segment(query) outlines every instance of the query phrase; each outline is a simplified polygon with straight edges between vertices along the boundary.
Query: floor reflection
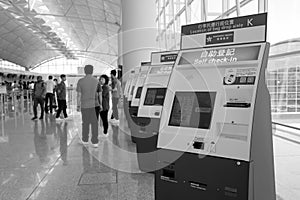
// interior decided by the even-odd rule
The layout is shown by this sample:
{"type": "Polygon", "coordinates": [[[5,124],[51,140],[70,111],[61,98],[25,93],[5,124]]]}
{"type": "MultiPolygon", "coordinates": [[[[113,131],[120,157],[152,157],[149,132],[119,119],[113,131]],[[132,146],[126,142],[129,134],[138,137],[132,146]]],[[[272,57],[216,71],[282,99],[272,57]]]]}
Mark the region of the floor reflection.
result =
{"type": "Polygon", "coordinates": [[[42,120],[38,121],[34,121],[34,129],[33,127],[34,135],[34,141],[35,151],[38,156],[41,163],[42,164],[47,164],[50,160],[48,156],[49,152],[49,145],[47,139],[46,131],[45,126],[45,122],[42,120]],[[38,126],[39,122],[41,126],[40,127],[38,126]]]}
{"type": "Polygon", "coordinates": [[[56,124],[57,130],[57,134],[59,137],[60,151],[60,155],[63,162],[63,165],[67,165],[68,163],[67,159],[68,147],[68,122],[64,122],[66,123],[59,123],[56,124]]]}

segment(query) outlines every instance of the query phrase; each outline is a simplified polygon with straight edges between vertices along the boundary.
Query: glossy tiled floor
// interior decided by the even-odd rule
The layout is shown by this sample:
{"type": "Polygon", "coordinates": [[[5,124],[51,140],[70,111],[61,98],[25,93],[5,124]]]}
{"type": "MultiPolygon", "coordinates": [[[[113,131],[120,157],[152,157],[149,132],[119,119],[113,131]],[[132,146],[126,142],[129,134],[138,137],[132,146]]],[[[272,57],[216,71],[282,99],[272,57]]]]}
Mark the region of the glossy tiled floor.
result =
{"type": "Polygon", "coordinates": [[[124,121],[121,122],[119,127],[114,126],[110,126],[109,131],[109,137],[107,138],[100,135],[100,147],[96,149],[89,146],[85,147],[79,143],[79,133],[81,133],[81,122],[80,113],[75,112],[71,113],[69,121],[56,122],[54,116],[46,115],[44,120],[30,121],[31,115],[27,112],[19,112],[23,109],[13,107],[5,116],[1,118],[0,135],[0,200],[16,200],[21,199],[40,200],[89,199],[87,200],[100,199],[110,199],[115,200],[120,199],[141,200],[154,199],[154,176],[150,174],[141,173],[138,168],[135,151],[135,146],[131,141],[128,135],[128,130],[124,125],[124,121]]]}
{"type": "MultiPolygon", "coordinates": [[[[70,120],[62,122],[56,122],[53,116],[46,115],[44,120],[30,121],[31,115],[27,110],[16,106],[10,108],[6,115],[1,117],[0,136],[0,200],[7,200],[63,200],[67,199],[74,200],[104,200],[108,199],[115,200],[154,200],[154,175],[141,173],[138,168],[135,147],[128,135],[129,131],[126,125],[122,112],[120,127],[110,126],[108,139],[100,135],[100,146],[96,149],[79,145],[79,135],[81,131],[81,121],[79,113],[73,111],[70,115],[70,120]]],[[[300,200],[300,145],[274,137],[275,161],[276,171],[277,200],[300,200]]],[[[281,130],[277,130],[278,135],[281,130]]]]}

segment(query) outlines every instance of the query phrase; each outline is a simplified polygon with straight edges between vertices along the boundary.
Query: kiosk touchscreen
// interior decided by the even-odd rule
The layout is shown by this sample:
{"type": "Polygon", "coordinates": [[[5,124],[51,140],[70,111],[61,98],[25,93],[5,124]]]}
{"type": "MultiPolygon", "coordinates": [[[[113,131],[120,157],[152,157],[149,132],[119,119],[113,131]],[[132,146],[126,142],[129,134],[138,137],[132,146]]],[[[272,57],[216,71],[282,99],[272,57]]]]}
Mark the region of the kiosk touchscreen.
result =
{"type": "Polygon", "coordinates": [[[126,119],[128,119],[129,113],[129,108],[128,97],[128,93],[130,86],[132,80],[135,72],[135,70],[131,70],[125,85],[123,95],[124,93],[123,100],[124,98],[123,105],[124,111],[126,119]]]}
{"type": "Polygon", "coordinates": [[[139,167],[141,171],[148,172],[154,172],[156,167],[155,160],[156,162],[157,146],[157,138],[159,131],[159,126],[162,108],[164,101],[168,83],[170,75],[172,71],[175,61],[177,57],[178,51],[174,51],[170,52],[153,52],[151,56],[151,65],[142,90],[139,104],[138,117],[146,117],[150,118],[150,123],[146,126],[141,126],[137,133],[136,144],[138,160],[139,167]]]}
{"type": "MultiPolygon", "coordinates": [[[[156,200],[172,199],[177,200],[187,199],[192,200],[275,200],[274,168],[270,101],[270,97],[265,82],[265,70],[267,66],[270,44],[262,41],[258,43],[226,45],[216,47],[208,46],[204,48],[180,50],[179,54],[170,78],[162,113],[158,138],[157,166],[158,170],[155,176],[155,194],[156,200]]],[[[239,18],[234,18],[233,23],[243,23],[239,18]]],[[[234,32],[233,34],[236,38],[242,32],[234,32]]],[[[257,18],[253,16],[252,25],[254,26],[257,18]]]]}
{"type": "Polygon", "coordinates": [[[139,103],[144,84],[145,80],[147,76],[150,64],[150,62],[143,62],[141,65],[140,72],[138,75],[133,91],[131,105],[131,118],[133,123],[131,125],[131,138],[133,142],[136,142],[137,133],[141,126],[146,126],[149,122],[149,118],[147,117],[138,117],[138,113],[139,103]]]}

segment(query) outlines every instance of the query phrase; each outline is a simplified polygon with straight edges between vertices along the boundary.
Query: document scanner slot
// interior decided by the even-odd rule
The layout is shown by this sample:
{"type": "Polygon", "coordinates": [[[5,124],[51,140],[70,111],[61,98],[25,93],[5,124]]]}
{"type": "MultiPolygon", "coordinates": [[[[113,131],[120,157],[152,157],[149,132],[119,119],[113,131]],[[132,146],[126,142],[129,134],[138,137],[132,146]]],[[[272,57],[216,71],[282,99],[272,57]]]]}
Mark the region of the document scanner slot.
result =
{"type": "Polygon", "coordinates": [[[231,139],[234,140],[247,141],[248,137],[248,125],[244,124],[237,124],[223,123],[225,124],[220,123],[219,125],[220,135],[223,138],[231,139]]]}

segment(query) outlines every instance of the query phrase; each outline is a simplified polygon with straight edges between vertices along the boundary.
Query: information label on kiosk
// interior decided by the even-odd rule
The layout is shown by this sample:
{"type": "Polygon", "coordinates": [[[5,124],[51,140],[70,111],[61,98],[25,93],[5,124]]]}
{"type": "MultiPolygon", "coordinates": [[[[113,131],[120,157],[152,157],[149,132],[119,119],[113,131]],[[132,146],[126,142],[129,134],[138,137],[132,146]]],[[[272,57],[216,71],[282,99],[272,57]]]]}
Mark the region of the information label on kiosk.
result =
{"type": "Polygon", "coordinates": [[[250,67],[252,68],[232,68],[226,69],[223,85],[254,85],[257,74],[257,68],[256,68],[250,67]]]}
{"type": "Polygon", "coordinates": [[[164,62],[174,62],[175,61],[177,57],[177,53],[175,54],[167,54],[161,55],[161,59],[159,60],[163,63],[164,62]]]}
{"type": "Polygon", "coordinates": [[[150,70],[149,74],[170,74],[172,70],[172,65],[168,65],[166,66],[162,66],[152,67],[150,70]]]}
{"type": "Polygon", "coordinates": [[[199,51],[183,53],[179,61],[179,65],[192,64],[195,66],[199,65],[210,64],[220,64],[224,63],[224,64],[228,63],[244,61],[250,61],[257,60],[259,55],[260,47],[259,45],[255,46],[241,47],[219,48],[207,50],[205,49],[200,49],[199,51]]]}
{"type": "Polygon", "coordinates": [[[227,45],[247,43],[260,42],[266,42],[266,31],[267,17],[267,13],[263,13],[261,14],[251,15],[247,16],[232,18],[200,23],[182,26],[182,34],[181,47],[182,49],[193,48],[204,46],[214,46],[227,45]]]}

